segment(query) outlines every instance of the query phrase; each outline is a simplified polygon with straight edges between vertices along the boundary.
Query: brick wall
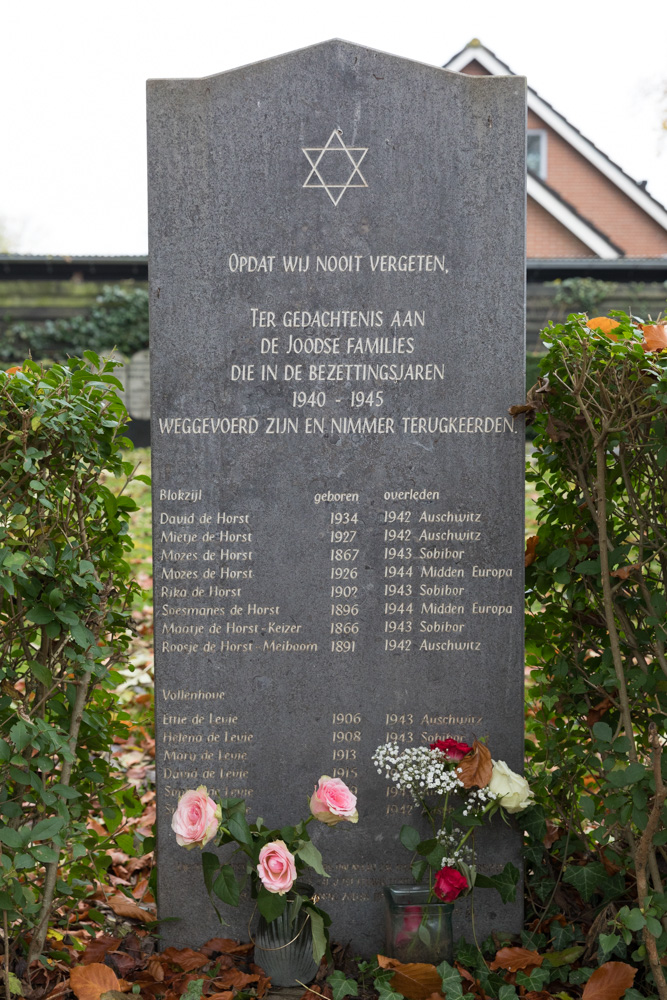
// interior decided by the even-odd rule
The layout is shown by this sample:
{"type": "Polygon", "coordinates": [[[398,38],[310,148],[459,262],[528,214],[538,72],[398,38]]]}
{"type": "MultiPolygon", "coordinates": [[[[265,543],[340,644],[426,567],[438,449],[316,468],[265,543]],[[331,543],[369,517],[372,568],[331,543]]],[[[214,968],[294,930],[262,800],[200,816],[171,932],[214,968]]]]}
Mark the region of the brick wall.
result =
{"type": "MultiPolygon", "coordinates": [[[[667,232],[587,160],[531,111],[528,112],[528,127],[532,129],[544,129],[547,134],[547,170],[546,183],[557,191],[586,218],[605,234],[629,256],[642,257],[653,257],[667,254],[667,232]]],[[[559,256],[556,252],[544,256],[559,256]]]]}
{"type": "MultiPolygon", "coordinates": [[[[546,183],[556,191],[584,217],[605,234],[630,257],[655,257],[667,255],[667,232],[582,155],[546,124],[534,112],[528,111],[528,129],[543,129],[547,135],[547,168],[546,183]]],[[[592,257],[597,256],[543,209],[529,199],[527,222],[527,254],[528,258],[543,257],[592,257]]],[[[473,58],[462,71],[470,75],[489,75],[487,70],[473,58]]]]}

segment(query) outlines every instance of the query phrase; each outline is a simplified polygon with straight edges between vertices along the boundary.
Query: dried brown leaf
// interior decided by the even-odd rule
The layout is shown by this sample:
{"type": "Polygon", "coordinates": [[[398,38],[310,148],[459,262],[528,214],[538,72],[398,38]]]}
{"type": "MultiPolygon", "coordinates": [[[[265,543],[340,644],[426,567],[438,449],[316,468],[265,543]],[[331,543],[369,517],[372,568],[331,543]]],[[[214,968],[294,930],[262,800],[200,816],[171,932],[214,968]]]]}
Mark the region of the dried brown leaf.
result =
{"type": "Polygon", "coordinates": [[[104,899],[108,906],[119,916],[140,920],[146,922],[150,922],[155,920],[155,914],[140,907],[122,895],[118,894],[104,899]]]}
{"type": "Polygon", "coordinates": [[[611,333],[612,330],[620,326],[619,322],[611,318],[602,316],[589,319],[585,325],[590,329],[600,332],[614,340],[618,339],[617,335],[611,333]]]}
{"type": "Polygon", "coordinates": [[[477,787],[482,788],[487,787],[490,782],[492,774],[492,762],[491,753],[485,745],[477,740],[475,740],[471,751],[461,761],[456,771],[465,788],[477,787]]]}
{"type": "Polygon", "coordinates": [[[442,988],[442,981],[434,965],[423,963],[410,963],[404,964],[395,959],[384,956],[378,954],[377,959],[380,968],[395,970],[391,982],[391,986],[409,1000],[427,1000],[434,993],[439,993],[442,988]]]}
{"type": "Polygon", "coordinates": [[[525,557],[525,568],[529,567],[536,559],[536,550],[539,539],[537,535],[533,535],[526,540],[525,557]]]}
{"type": "Polygon", "coordinates": [[[117,951],[112,951],[107,953],[105,964],[109,965],[119,977],[126,977],[136,970],[140,961],[134,956],[125,952],[117,951]]]}
{"type": "Polygon", "coordinates": [[[620,567],[610,573],[611,576],[616,577],[622,580],[627,580],[630,575],[634,570],[641,569],[641,563],[632,564],[620,567]]]}
{"type": "Polygon", "coordinates": [[[73,967],[70,971],[70,986],[78,1000],[100,1000],[101,994],[110,991],[120,991],[119,979],[111,968],[101,963],[91,963],[73,967]]]}
{"type": "Polygon", "coordinates": [[[121,941],[121,938],[108,935],[102,935],[89,942],[81,958],[81,964],[86,965],[95,962],[102,962],[105,956],[108,952],[116,950],[121,941]]]}
{"type": "Polygon", "coordinates": [[[169,947],[161,953],[163,958],[169,962],[176,965],[185,972],[189,972],[195,969],[198,969],[209,963],[210,959],[206,954],[189,948],[179,949],[173,947],[169,947]]]}
{"type": "Polygon", "coordinates": [[[633,984],[637,969],[623,962],[606,962],[592,973],[584,988],[582,1000],[619,1000],[623,995],[633,984]]]}
{"type": "Polygon", "coordinates": [[[216,937],[208,940],[199,950],[210,957],[214,955],[223,953],[233,955],[245,954],[252,950],[253,946],[252,942],[246,943],[241,943],[232,939],[216,937]]]}
{"type": "Polygon", "coordinates": [[[148,974],[157,982],[163,982],[165,974],[161,962],[156,958],[152,958],[148,961],[147,970],[148,974]]]}
{"type": "Polygon", "coordinates": [[[330,986],[325,983],[323,984],[313,983],[302,995],[298,1000],[312,1000],[313,996],[315,993],[328,1000],[333,1000],[333,992],[330,986]]]}
{"type": "Polygon", "coordinates": [[[642,326],[644,337],[642,345],[645,351],[655,351],[667,349],[667,334],[666,323],[662,323],[642,326]]]}
{"type": "Polygon", "coordinates": [[[260,978],[260,973],[244,973],[239,969],[234,968],[224,971],[219,975],[213,981],[216,988],[226,988],[233,987],[240,990],[250,983],[257,982],[260,978]]]}
{"type": "Polygon", "coordinates": [[[497,952],[494,960],[488,967],[493,971],[501,968],[512,972],[541,966],[543,962],[543,957],[538,952],[519,947],[506,947],[501,949],[497,952]]]}

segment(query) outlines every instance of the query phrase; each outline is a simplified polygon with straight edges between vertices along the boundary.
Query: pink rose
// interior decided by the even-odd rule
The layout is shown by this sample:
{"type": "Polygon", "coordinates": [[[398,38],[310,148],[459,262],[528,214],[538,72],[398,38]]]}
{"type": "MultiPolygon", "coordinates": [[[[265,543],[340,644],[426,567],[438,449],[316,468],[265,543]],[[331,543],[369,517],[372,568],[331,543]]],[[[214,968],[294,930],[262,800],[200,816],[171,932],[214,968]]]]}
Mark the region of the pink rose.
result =
{"type": "Polygon", "coordinates": [[[221,809],[208,794],[205,786],[200,786],[195,790],[189,790],[180,797],[176,810],[172,818],[171,826],[176,835],[177,843],[189,850],[198,845],[202,848],[207,843],[215,836],[221,817],[221,809]]]}
{"type": "Polygon", "coordinates": [[[449,760],[456,761],[462,760],[472,749],[468,744],[449,738],[445,740],[438,740],[430,745],[430,750],[437,750],[444,754],[449,760]]]}
{"type": "Polygon", "coordinates": [[[342,780],[324,775],[319,780],[310,801],[310,809],[313,816],[319,821],[332,826],[343,820],[354,823],[358,822],[358,813],[356,809],[357,798],[342,780]]]}
{"type": "Polygon", "coordinates": [[[468,883],[466,878],[457,869],[450,867],[445,867],[436,873],[434,889],[436,896],[445,902],[452,902],[464,891],[468,888],[468,883]]]}
{"type": "Polygon", "coordinates": [[[260,851],[257,870],[263,885],[269,892],[283,894],[291,889],[296,877],[295,859],[283,841],[279,840],[265,845],[260,851]]]}

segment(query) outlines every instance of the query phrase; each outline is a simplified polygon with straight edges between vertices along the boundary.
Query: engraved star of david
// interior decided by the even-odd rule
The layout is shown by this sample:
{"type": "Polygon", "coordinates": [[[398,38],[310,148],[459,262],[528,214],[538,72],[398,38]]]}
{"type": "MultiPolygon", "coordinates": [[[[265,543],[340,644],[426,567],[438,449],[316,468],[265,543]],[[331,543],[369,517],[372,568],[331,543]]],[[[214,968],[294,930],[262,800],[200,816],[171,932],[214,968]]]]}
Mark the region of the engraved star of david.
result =
{"type": "Polygon", "coordinates": [[[368,150],[367,147],[347,147],[341,137],[341,131],[335,128],[324,147],[301,148],[312,168],[302,187],[307,188],[324,188],[335,207],[348,188],[366,188],[368,185],[359,168],[368,150]],[[325,176],[332,179],[325,181],[325,176]]]}

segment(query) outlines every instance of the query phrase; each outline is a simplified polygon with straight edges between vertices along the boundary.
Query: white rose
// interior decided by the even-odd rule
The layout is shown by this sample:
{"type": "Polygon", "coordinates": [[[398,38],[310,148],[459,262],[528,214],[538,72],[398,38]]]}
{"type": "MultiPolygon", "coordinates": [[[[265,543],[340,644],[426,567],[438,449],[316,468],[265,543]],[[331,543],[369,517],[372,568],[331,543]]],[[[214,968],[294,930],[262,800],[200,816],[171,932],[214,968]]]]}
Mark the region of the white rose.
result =
{"type": "Polygon", "coordinates": [[[493,768],[488,790],[495,794],[502,807],[509,813],[517,813],[528,807],[532,802],[533,794],[525,778],[512,771],[504,761],[493,761],[493,768]]]}

